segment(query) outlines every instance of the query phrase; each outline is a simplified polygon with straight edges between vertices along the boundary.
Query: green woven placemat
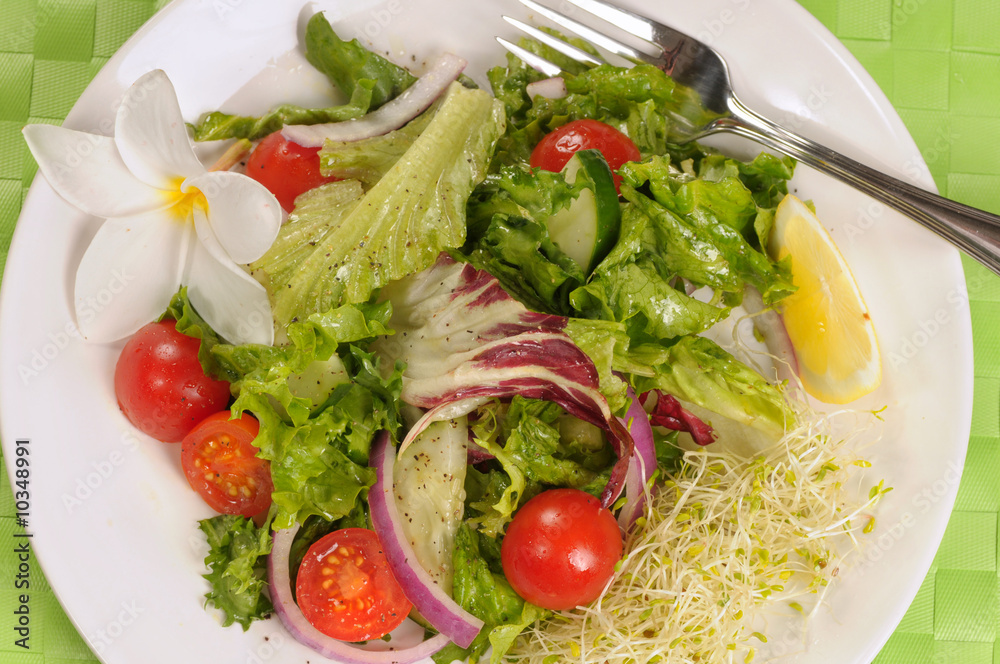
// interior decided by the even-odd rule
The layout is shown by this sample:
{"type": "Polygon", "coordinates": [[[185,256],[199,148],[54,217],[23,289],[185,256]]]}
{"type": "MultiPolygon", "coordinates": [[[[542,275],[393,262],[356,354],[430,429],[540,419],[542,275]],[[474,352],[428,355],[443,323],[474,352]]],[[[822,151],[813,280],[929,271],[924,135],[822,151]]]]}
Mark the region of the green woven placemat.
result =
{"type": "MultiPolygon", "coordinates": [[[[942,194],[1000,214],[1000,21],[1000,3],[995,0],[801,0],[802,4],[838,36],[870,72],[891,99],[919,145],[942,194]]],[[[957,663],[966,664],[1000,664],[998,584],[1000,477],[1000,279],[970,261],[965,261],[973,319],[976,380],[972,430],[966,467],[953,516],[932,569],[916,599],[876,662],[883,664],[957,663]]],[[[166,0],[0,0],[0,267],[2,271],[17,216],[35,168],[19,133],[27,122],[61,122],[85,86],[120,45],[162,5],[166,0]]],[[[37,565],[32,560],[32,627],[28,650],[15,645],[15,589],[0,589],[0,664],[65,664],[97,661],[62,611],[37,565]]],[[[0,473],[0,542],[13,541],[15,507],[6,472],[0,473]]],[[[13,583],[19,561],[9,546],[0,549],[0,583],[13,583]]]]}

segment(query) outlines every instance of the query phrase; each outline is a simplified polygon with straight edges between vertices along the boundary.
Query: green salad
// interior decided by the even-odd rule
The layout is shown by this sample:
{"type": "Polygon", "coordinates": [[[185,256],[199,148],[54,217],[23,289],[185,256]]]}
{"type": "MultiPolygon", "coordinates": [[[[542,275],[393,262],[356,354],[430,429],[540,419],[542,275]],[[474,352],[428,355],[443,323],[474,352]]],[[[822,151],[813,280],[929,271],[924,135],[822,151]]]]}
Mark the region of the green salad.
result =
{"type": "MultiPolygon", "coordinates": [[[[231,345],[207,324],[182,288],[163,319],[198,343],[197,357],[207,377],[229,384],[228,421],[250,420],[251,456],[268,477],[226,479],[233,500],[271,482],[269,499],[200,522],[209,544],[207,604],[244,629],[275,614],[299,641],[327,657],[349,662],[470,661],[749,661],[766,636],[754,625],[753,611],[774,598],[805,614],[818,604],[855,532],[871,527],[870,509],[886,489],[879,485],[855,503],[846,488],[849,467],[863,465],[822,418],[704,334],[740,309],[748,292],[767,309],[795,292],[788,259],[773,260],[766,250],[774,217],[794,170],[793,160],[765,153],[745,162],[696,144],[676,144],[673,127],[702,112],[694,94],[651,65],[585,67],[530,39],[520,45],[563,67],[562,80],[550,81],[512,55],[486,74],[491,90],[479,89],[450,55],[420,78],[353,41],[342,40],[319,14],[304,35],[307,57],[349,101],[319,109],[280,105],[259,118],[210,113],[192,127],[196,139],[255,143],[243,170],[272,190],[289,214],[270,249],[246,268],[268,292],[276,343],[231,345]],[[393,636],[402,623],[419,625],[425,636],[413,642],[393,636]],[[310,173],[286,158],[291,151],[317,161],[310,173]]],[[[228,432],[183,442],[187,476],[218,485],[221,470],[206,470],[207,445],[229,445],[228,432]]]]}

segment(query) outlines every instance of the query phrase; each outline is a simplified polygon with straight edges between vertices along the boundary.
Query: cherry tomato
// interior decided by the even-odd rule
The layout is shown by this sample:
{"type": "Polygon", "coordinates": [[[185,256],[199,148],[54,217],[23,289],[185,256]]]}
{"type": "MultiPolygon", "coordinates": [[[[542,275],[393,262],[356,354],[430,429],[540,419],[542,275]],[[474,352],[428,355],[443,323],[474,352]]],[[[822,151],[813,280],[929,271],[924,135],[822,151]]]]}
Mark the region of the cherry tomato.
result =
{"type": "Polygon", "coordinates": [[[529,602],[541,607],[556,610],[564,610],[588,604],[596,599],[612,576],[623,551],[623,544],[617,522],[609,510],[601,506],[598,499],[580,490],[565,488],[545,491],[528,501],[515,515],[508,528],[501,547],[501,560],[505,575],[516,592],[529,602]]]}
{"type": "Polygon", "coordinates": [[[333,532],[316,541],[308,550],[298,571],[296,582],[296,596],[298,604],[307,620],[321,632],[333,638],[352,642],[380,638],[400,625],[412,607],[390,570],[377,536],[373,531],[361,528],[348,528],[333,532]]]}
{"type": "Polygon", "coordinates": [[[227,410],[211,415],[197,425],[182,441],[181,460],[183,469],[190,485],[216,512],[251,517],[261,513],[270,506],[273,487],[269,462],[256,456],[257,449],[252,443],[259,431],[259,421],[244,412],[239,419],[230,419],[231,413],[227,410]]]}
{"type": "Polygon", "coordinates": [[[118,405],[132,424],[155,439],[165,442],[178,442],[198,423],[209,415],[226,407],[230,396],[229,382],[213,379],[205,374],[198,360],[199,340],[176,331],[174,321],[149,323],[137,331],[126,344],[117,362],[114,379],[115,389],[118,405]]]}
{"type": "Polygon", "coordinates": [[[305,192],[326,183],[338,180],[334,177],[324,177],[320,172],[319,148],[308,148],[286,140],[279,131],[271,134],[262,140],[249,157],[246,168],[246,174],[261,183],[274,195],[285,210],[290,212],[293,208],[296,197],[305,192]]]}
{"type": "Polygon", "coordinates": [[[612,170],[616,189],[620,189],[621,177],[615,173],[624,163],[641,159],[641,155],[637,147],[629,137],[607,124],[592,119],[582,119],[567,123],[546,135],[535,147],[530,158],[530,165],[535,168],[556,172],[561,171],[575,151],[586,149],[599,149],[612,170]]]}

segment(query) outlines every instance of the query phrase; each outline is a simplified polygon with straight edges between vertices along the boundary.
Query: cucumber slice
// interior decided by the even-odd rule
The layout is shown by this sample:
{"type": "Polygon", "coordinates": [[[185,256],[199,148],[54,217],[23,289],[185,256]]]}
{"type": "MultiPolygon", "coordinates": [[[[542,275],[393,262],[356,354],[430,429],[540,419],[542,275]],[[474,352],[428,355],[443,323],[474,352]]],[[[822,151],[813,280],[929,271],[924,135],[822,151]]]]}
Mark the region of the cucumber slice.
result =
{"type": "Polygon", "coordinates": [[[567,182],[585,186],[569,206],[557,212],[546,220],[550,237],[554,244],[581,266],[588,275],[611,249],[617,241],[620,229],[621,215],[619,200],[610,168],[601,153],[595,149],[577,151],[562,170],[567,182]]]}

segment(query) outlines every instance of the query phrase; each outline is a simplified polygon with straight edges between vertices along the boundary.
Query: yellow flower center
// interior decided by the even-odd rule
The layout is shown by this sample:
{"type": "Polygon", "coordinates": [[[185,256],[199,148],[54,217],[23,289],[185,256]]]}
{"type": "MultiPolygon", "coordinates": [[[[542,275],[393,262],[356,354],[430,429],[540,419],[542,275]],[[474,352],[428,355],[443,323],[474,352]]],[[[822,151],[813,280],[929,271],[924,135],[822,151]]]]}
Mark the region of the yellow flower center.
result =
{"type": "Polygon", "coordinates": [[[186,193],[181,191],[181,186],[185,178],[178,177],[171,183],[172,187],[166,193],[169,203],[167,211],[174,219],[182,223],[191,222],[195,207],[207,213],[208,203],[204,194],[196,188],[192,188],[186,193]]]}

